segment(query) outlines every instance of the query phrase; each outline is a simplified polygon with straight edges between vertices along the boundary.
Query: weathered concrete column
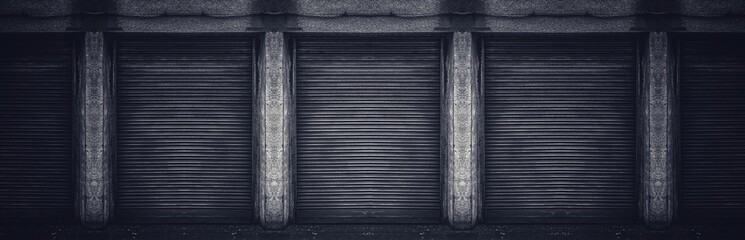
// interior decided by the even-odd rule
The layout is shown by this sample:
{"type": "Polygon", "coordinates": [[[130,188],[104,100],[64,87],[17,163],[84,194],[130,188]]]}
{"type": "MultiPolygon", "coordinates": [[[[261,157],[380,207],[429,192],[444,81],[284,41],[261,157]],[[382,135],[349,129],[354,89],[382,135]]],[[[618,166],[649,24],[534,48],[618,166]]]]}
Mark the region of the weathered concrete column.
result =
{"type": "Polygon", "coordinates": [[[642,99],[642,145],[643,152],[642,175],[642,210],[643,218],[647,226],[656,229],[662,229],[671,225],[675,207],[675,187],[673,157],[674,138],[673,133],[674,96],[675,89],[672,75],[673,63],[667,32],[651,32],[647,41],[643,64],[642,99]]]}
{"type": "Polygon", "coordinates": [[[283,32],[266,32],[260,48],[259,61],[259,79],[257,87],[258,132],[259,136],[258,153],[258,189],[257,193],[258,205],[257,211],[261,225],[268,229],[281,229],[287,225],[292,211],[292,199],[290,181],[291,128],[292,124],[292,101],[291,86],[289,80],[289,65],[290,56],[287,49],[287,45],[283,32]]]}
{"type": "Polygon", "coordinates": [[[102,32],[85,32],[79,60],[80,73],[76,83],[76,111],[76,126],[78,130],[78,145],[77,155],[79,159],[77,179],[78,188],[76,205],[78,210],[78,216],[82,225],[87,228],[103,228],[108,224],[112,207],[112,194],[111,141],[109,132],[112,128],[110,120],[113,113],[112,104],[112,92],[108,74],[109,70],[105,45],[104,37],[102,32]]]}
{"type": "Polygon", "coordinates": [[[472,35],[470,32],[455,32],[450,43],[447,58],[447,74],[445,88],[444,112],[443,121],[446,128],[444,132],[446,148],[445,152],[447,161],[445,182],[446,186],[445,208],[449,225],[456,229],[468,229],[474,227],[479,217],[480,209],[480,190],[479,159],[481,148],[480,120],[481,116],[481,89],[478,80],[478,62],[472,35]]]}

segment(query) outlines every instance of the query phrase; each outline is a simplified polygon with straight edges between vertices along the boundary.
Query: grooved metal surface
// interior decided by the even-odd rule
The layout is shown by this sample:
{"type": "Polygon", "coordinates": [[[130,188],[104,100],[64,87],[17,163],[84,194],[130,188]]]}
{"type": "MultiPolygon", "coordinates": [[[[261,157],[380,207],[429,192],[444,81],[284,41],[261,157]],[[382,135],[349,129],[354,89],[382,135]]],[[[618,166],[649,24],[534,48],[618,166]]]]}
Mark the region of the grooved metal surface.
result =
{"type": "Polygon", "coordinates": [[[636,147],[636,119],[637,45],[635,38],[622,36],[566,35],[492,36],[484,40],[485,116],[485,136],[486,174],[484,207],[486,221],[496,223],[576,223],[633,222],[637,216],[636,147]]]}
{"type": "Polygon", "coordinates": [[[680,124],[681,132],[681,178],[680,219],[686,222],[706,223],[719,222],[745,222],[745,46],[745,35],[713,35],[707,36],[685,35],[678,42],[680,58],[679,69],[681,112],[680,124]]]}
{"type": "Polygon", "coordinates": [[[252,38],[246,36],[154,35],[120,37],[115,43],[115,71],[117,122],[116,216],[118,222],[151,223],[239,223],[252,221],[252,117],[253,46],[252,38]]]}
{"type": "Polygon", "coordinates": [[[74,74],[73,41],[69,35],[16,35],[14,36],[0,36],[0,93],[0,222],[18,223],[23,222],[43,222],[66,223],[71,221],[73,216],[72,123],[73,79],[74,74]]]}
{"type": "Polygon", "coordinates": [[[436,223],[441,221],[440,149],[440,95],[442,58],[441,39],[430,37],[338,37],[306,37],[295,40],[296,57],[297,177],[296,220],[305,223],[436,223]]]}

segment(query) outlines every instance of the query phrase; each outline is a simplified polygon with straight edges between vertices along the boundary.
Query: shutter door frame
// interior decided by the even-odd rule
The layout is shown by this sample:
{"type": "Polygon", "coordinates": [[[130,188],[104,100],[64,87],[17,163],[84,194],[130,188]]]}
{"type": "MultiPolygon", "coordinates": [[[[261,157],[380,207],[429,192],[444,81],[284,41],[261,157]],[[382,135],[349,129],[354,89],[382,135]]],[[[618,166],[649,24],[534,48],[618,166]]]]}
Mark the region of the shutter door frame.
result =
{"type": "MultiPolygon", "coordinates": [[[[69,105],[69,114],[66,128],[69,132],[66,144],[68,145],[66,154],[69,161],[67,167],[67,175],[69,192],[66,193],[68,199],[66,208],[56,208],[56,210],[51,211],[43,209],[3,209],[0,214],[0,223],[43,223],[66,224],[72,223],[75,218],[75,206],[77,186],[76,185],[77,167],[78,160],[76,150],[78,146],[77,141],[79,136],[75,122],[77,108],[76,103],[78,79],[80,69],[78,59],[81,39],[79,34],[69,33],[0,33],[0,39],[4,40],[17,41],[24,40],[44,42],[64,42],[69,44],[69,53],[68,57],[70,66],[67,86],[69,91],[64,93],[69,95],[68,103],[69,105]]],[[[50,46],[44,45],[40,48],[46,48],[50,46]]],[[[39,66],[35,64],[31,68],[39,66]]],[[[2,41],[3,45],[8,42],[2,41]]]]}
{"type": "Polygon", "coordinates": [[[483,202],[481,207],[483,216],[481,222],[485,224],[631,224],[638,223],[641,219],[642,183],[641,179],[642,173],[642,121],[641,92],[643,78],[642,73],[643,35],[632,33],[487,33],[478,35],[480,73],[479,73],[481,85],[484,118],[481,119],[484,129],[481,134],[484,134],[484,158],[480,160],[482,182],[481,191],[483,202]],[[487,210],[487,198],[488,153],[487,126],[486,122],[488,113],[487,108],[487,87],[486,42],[490,39],[510,39],[519,40],[520,38],[535,39],[590,38],[613,39],[624,39],[633,42],[635,72],[634,89],[634,155],[633,185],[634,189],[634,211],[625,211],[622,217],[618,218],[592,211],[579,211],[579,214],[569,214],[565,217],[552,219],[546,215],[537,215],[540,221],[535,221],[530,218],[513,218],[502,216],[494,216],[497,212],[487,210]],[[581,216],[587,213],[591,216],[581,216]]]}
{"type": "MultiPolygon", "coordinates": [[[[745,223],[745,206],[739,209],[731,208],[708,209],[700,204],[705,202],[714,200],[700,195],[693,197],[700,203],[693,203],[696,207],[688,208],[687,204],[691,204],[691,200],[687,200],[686,182],[691,181],[687,179],[685,153],[688,149],[685,148],[684,138],[686,137],[684,128],[685,122],[684,110],[686,103],[684,91],[686,91],[684,76],[684,62],[686,57],[684,47],[685,42],[703,41],[716,42],[729,42],[733,41],[732,39],[740,40],[740,45],[745,39],[745,33],[676,33],[674,36],[674,50],[675,68],[674,75],[677,105],[675,106],[677,118],[675,125],[676,136],[675,151],[675,164],[676,180],[680,182],[677,186],[678,197],[676,217],[679,223],[686,224],[741,224],[745,223]]],[[[693,46],[693,48],[711,48],[712,46],[706,43],[693,46]]],[[[745,166],[745,163],[741,163],[737,166],[745,166]]],[[[741,49],[745,47],[738,45],[741,49]]]]}
{"type": "Polygon", "coordinates": [[[257,180],[258,174],[256,174],[258,165],[257,136],[256,132],[258,117],[256,113],[257,98],[258,66],[258,45],[260,41],[256,33],[113,33],[106,41],[110,41],[109,48],[111,59],[111,78],[113,92],[114,126],[112,130],[113,166],[113,185],[112,198],[114,202],[113,219],[114,223],[123,224],[163,224],[252,224],[258,222],[258,210],[256,204],[259,184],[257,180]],[[222,212],[217,213],[213,210],[190,211],[182,212],[183,216],[173,216],[162,218],[151,216],[140,217],[134,216],[122,216],[122,211],[118,209],[120,180],[119,171],[119,130],[120,126],[119,113],[119,89],[117,75],[117,46],[120,41],[141,39],[146,42],[155,39],[177,39],[182,38],[194,38],[218,41],[225,38],[237,41],[243,41],[250,43],[251,61],[250,72],[250,85],[249,94],[250,104],[249,121],[250,125],[250,137],[248,149],[250,153],[250,198],[246,203],[249,208],[245,215],[225,217],[203,217],[214,213],[218,215],[222,212]],[[194,214],[203,216],[194,218],[194,214]]]}
{"type": "MultiPolygon", "coordinates": [[[[364,33],[304,33],[291,35],[290,51],[292,52],[291,73],[292,104],[294,117],[291,136],[293,148],[291,160],[293,202],[294,214],[290,217],[295,223],[302,224],[438,224],[446,222],[445,209],[442,201],[447,198],[445,190],[447,186],[444,178],[447,164],[447,159],[443,157],[445,140],[443,123],[445,99],[447,52],[447,37],[442,34],[420,34],[364,33]],[[324,38],[329,39],[342,38],[363,39],[367,38],[378,39],[388,37],[394,39],[409,38],[424,39],[431,38],[440,41],[439,54],[440,59],[438,101],[439,112],[438,119],[439,125],[438,156],[439,160],[438,181],[439,200],[437,214],[431,213],[412,218],[391,219],[387,218],[373,218],[365,219],[361,218],[329,217],[309,214],[304,219],[301,215],[303,210],[298,209],[299,186],[298,181],[298,151],[297,143],[298,134],[297,128],[298,122],[297,105],[297,55],[297,41],[305,39],[315,39],[324,38]]],[[[387,212],[382,212],[381,216],[386,216],[387,212]]],[[[343,213],[343,209],[336,213],[343,213]]]]}

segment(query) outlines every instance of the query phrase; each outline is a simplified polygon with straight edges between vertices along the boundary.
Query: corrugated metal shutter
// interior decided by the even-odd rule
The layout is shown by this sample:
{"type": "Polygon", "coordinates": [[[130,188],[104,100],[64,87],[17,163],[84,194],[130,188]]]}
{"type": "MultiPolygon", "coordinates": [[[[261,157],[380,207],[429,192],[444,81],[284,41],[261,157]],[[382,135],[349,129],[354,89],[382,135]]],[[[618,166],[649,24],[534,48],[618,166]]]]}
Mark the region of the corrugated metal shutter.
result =
{"type": "Polygon", "coordinates": [[[489,222],[514,223],[593,223],[634,221],[637,215],[636,148],[636,126],[637,41],[633,38],[621,36],[573,35],[542,35],[514,36],[491,36],[484,41],[486,168],[485,199],[485,219],[489,222]]]}
{"type": "Polygon", "coordinates": [[[441,220],[440,165],[440,92],[442,57],[440,38],[390,37],[355,37],[301,38],[296,41],[297,177],[296,219],[299,223],[435,223],[441,220]]]}
{"type": "Polygon", "coordinates": [[[243,36],[217,36],[189,35],[163,36],[144,35],[119,38],[115,44],[117,127],[117,174],[116,215],[119,222],[152,222],[229,223],[252,221],[252,117],[253,45],[251,38],[243,36]]]}
{"type": "Polygon", "coordinates": [[[0,94],[0,221],[13,223],[26,222],[68,222],[72,220],[73,212],[72,135],[72,108],[74,67],[72,38],[67,35],[33,35],[27,36],[7,35],[0,37],[0,94]]]}
{"type": "Polygon", "coordinates": [[[745,35],[709,35],[703,36],[694,36],[685,37],[679,42],[680,64],[681,132],[681,155],[682,159],[680,212],[681,220],[688,222],[712,223],[717,222],[745,222],[745,54],[745,35]]]}

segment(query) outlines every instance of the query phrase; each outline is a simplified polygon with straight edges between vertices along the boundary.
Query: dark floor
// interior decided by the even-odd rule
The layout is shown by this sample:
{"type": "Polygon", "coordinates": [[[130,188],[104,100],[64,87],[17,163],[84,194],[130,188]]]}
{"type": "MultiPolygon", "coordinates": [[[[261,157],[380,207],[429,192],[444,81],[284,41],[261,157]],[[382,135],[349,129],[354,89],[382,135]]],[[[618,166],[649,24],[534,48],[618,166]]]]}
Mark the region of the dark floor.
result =
{"type": "Polygon", "coordinates": [[[590,240],[617,239],[745,239],[745,226],[732,225],[722,226],[677,226],[665,231],[651,231],[642,226],[619,226],[597,225],[576,226],[560,225],[481,225],[470,231],[455,231],[443,225],[293,225],[282,231],[266,231],[255,225],[121,225],[111,226],[103,230],[89,231],[76,226],[24,225],[0,225],[0,240],[23,239],[154,239],[162,240],[173,239],[185,240],[198,239],[311,239],[315,240],[328,239],[343,240],[366,239],[485,239],[586,239],[590,240]]]}

